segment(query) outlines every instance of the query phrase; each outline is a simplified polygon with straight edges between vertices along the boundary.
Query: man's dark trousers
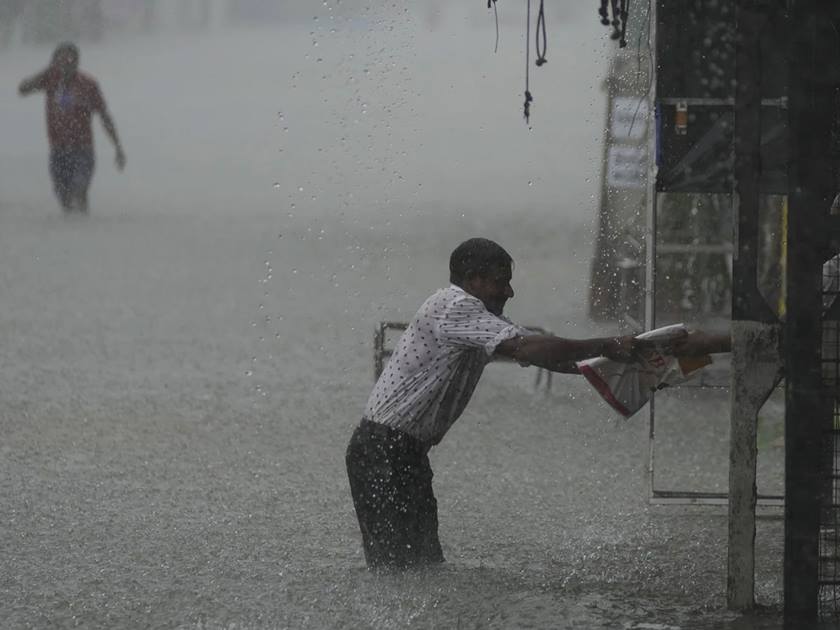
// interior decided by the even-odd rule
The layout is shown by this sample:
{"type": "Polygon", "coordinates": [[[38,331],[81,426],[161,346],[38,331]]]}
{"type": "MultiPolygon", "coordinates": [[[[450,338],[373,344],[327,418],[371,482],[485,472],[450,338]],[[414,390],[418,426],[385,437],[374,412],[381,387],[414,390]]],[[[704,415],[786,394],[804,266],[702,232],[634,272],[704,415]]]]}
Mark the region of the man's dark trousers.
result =
{"type": "Polygon", "coordinates": [[[366,561],[369,568],[403,568],[444,562],[438,536],[437,503],[432,490],[433,475],[425,449],[420,442],[399,430],[381,424],[363,420],[352,436],[346,454],[346,462],[352,496],[362,535],[366,561]]]}

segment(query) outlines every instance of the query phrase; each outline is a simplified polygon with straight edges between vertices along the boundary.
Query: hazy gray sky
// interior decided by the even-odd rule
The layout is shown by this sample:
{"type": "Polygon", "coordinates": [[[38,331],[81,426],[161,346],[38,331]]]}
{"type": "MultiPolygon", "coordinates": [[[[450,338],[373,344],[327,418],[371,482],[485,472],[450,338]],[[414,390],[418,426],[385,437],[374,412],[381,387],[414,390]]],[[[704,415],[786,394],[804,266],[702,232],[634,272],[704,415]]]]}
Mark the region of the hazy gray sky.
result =
{"type": "MultiPolygon", "coordinates": [[[[517,211],[530,206],[550,207],[561,216],[588,220],[596,215],[604,100],[601,84],[612,45],[593,12],[548,7],[549,64],[532,72],[532,130],[527,129],[521,114],[524,85],[524,5],[500,2],[501,34],[499,52],[495,55],[493,15],[482,3],[345,3],[291,3],[293,21],[230,29],[217,22],[207,33],[167,30],[153,37],[109,35],[103,43],[82,43],[82,67],[98,77],[124,139],[130,165],[123,177],[97,176],[93,193],[145,206],[165,204],[173,209],[286,211],[331,212],[342,206],[365,214],[372,209],[441,203],[462,210],[517,211]]],[[[0,190],[7,201],[47,199],[43,106],[37,98],[19,99],[14,91],[19,79],[45,66],[51,48],[17,46],[0,55],[0,72],[6,85],[0,96],[5,141],[0,146],[0,190]]],[[[111,153],[103,133],[98,133],[99,166],[110,162],[111,153]]]]}

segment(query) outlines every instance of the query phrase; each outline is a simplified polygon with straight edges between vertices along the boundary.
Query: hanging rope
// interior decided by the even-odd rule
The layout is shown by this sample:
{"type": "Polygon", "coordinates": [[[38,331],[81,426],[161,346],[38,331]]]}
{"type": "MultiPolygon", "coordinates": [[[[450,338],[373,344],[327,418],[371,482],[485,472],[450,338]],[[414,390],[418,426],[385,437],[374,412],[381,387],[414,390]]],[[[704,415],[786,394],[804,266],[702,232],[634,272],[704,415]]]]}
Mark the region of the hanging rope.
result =
{"type": "Polygon", "coordinates": [[[494,9],[495,21],[495,32],[496,36],[495,41],[494,53],[498,53],[499,35],[499,24],[497,8],[496,4],[496,0],[488,0],[487,4],[487,8],[490,9],[492,3],[492,8],[494,9]]]}
{"type": "Polygon", "coordinates": [[[611,0],[611,10],[612,16],[611,25],[613,29],[611,36],[612,39],[617,39],[620,32],[620,19],[619,0],[611,0]]]}
{"type": "MultiPolygon", "coordinates": [[[[547,49],[547,39],[544,9],[544,0],[540,0],[540,4],[535,33],[535,50],[537,57],[535,65],[539,67],[547,63],[546,55],[547,49]]],[[[525,121],[529,124],[530,112],[530,106],[533,100],[529,85],[530,63],[530,29],[531,1],[527,0],[526,35],[526,72],[525,99],[523,109],[525,121]]]]}
{"type": "MultiPolygon", "coordinates": [[[[626,47],[627,24],[629,16],[630,0],[600,0],[598,11],[601,24],[613,28],[609,38],[619,41],[620,48],[626,47]]],[[[535,65],[540,67],[547,63],[547,31],[544,7],[544,0],[540,0],[535,33],[535,52],[536,56],[535,65]]],[[[526,62],[525,85],[523,112],[526,124],[530,124],[530,107],[534,100],[530,88],[530,34],[531,0],[527,0],[526,7],[526,62]]],[[[487,9],[494,9],[496,38],[494,52],[498,52],[499,40],[499,21],[497,7],[497,0],[487,0],[487,9]]]]}
{"type": "Polygon", "coordinates": [[[525,99],[523,109],[526,124],[529,123],[530,111],[530,104],[532,103],[533,99],[529,89],[530,50],[530,0],[527,0],[526,34],[526,70],[525,93],[525,99]]]}
{"type": "Polygon", "coordinates": [[[626,32],[630,0],[621,0],[621,8],[620,15],[621,25],[619,43],[620,48],[624,48],[627,44],[626,39],[626,32]]]}
{"type": "Polygon", "coordinates": [[[630,0],[601,0],[598,12],[602,26],[612,26],[613,30],[610,36],[612,40],[619,40],[619,46],[622,48],[626,47],[626,30],[629,11],[629,6],[630,0]],[[612,20],[608,19],[611,11],[612,20]],[[608,12],[608,4],[610,9],[608,12]]]}
{"type": "Polygon", "coordinates": [[[544,0],[540,0],[540,6],[538,14],[536,30],[536,39],[535,48],[537,56],[536,62],[535,62],[538,67],[548,62],[546,58],[547,44],[546,25],[544,11],[544,0]]]}

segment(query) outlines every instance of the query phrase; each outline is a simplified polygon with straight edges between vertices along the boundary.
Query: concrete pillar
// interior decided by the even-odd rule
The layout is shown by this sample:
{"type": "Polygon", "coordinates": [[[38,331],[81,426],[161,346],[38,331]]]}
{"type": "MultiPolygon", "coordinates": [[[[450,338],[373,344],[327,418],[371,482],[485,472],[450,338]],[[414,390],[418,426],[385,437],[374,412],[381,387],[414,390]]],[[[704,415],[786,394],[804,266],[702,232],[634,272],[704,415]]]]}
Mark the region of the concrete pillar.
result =
{"type": "Polygon", "coordinates": [[[732,321],[731,416],[729,474],[729,513],[727,587],[727,603],[730,609],[745,610],[754,606],[754,550],[756,497],[757,423],[758,413],[781,377],[781,329],[780,325],[746,321],[732,321]]]}

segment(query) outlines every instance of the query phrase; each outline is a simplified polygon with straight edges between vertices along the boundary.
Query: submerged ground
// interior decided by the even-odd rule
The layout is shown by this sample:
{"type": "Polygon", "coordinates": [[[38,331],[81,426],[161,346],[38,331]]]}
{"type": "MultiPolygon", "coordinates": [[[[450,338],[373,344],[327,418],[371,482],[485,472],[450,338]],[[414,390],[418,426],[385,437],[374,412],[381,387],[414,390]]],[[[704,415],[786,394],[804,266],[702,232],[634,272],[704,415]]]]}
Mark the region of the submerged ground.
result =
{"type": "MultiPolygon", "coordinates": [[[[433,572],[374,576],[365,570],[343,465],[344,448],[372,385],[372,332],[376,321],[408,318],[426,295],[446,282],[448,252],[463,239],[480,234],[503,242],[517,261],[509,316],[572,337],[603,332],[585,317],[597,187],[557,157],[577,146],[578,158],[598,167],[598,84],[567,97],[570,120],[597,107],[583,130],[572,124],[516,143],[541,152],[525,161],[537,176],[492,169],[488,151],[523,132],[500,130],[480,159],[464,148],[493,132],[482,128],[455,140],[446,137],[473,117],[467,97],[436,125],[414,113],[393,126],[366,122],[364,116],[403,97],[427,104],[442,88],[431,71],[388,95],[362,89],[370,103],[338,89],[368,74],[346,57],[327,81],[336,91],[320,92],[319,78],[293,86],[297,66],[321,62],[270,55],[273,44],[311,36],[269,29],[89,47],[82,60],[101,80],[125,140],[130,166],[118,178],[104,137],[98,137],[99,163],[90,216],[61,216],[48,190],[40,100],[19,101],[11,92],[17,79],[44,64],[48,50],[16,49],[0,57],[4,145],[0,151],[0,333],[4,343],[0,377],[0,549],[0,618],[4,627],[347,628],[770,628],[776,617],[739,618],[725,611],[726,514],[724,509],[649,506],[647,416],[620,422],[580,378],[555,377],[551,393],[533,390],[534,372],[507,365],[490,366],[469,409],[432,456],[447,565],[433,572]],[[413,156],[426,143],[454,164],[436,171],[430,156],[413,156]],[[307,102],[323,114],[324,136],[306,115],[307,102]]],[[[663,395],[658,428],[656,486],[666,489],[722,490],[726,487],[727,393],[716,389],[663,395]]],[[[781,587],[782,524],[772,513],[758,522],[758,599],[778,606],[781,587]]],[[[761,490],[779,492],[782,452],[769,444],[760,454],[761,490]]],[[[490,94],[498,88],[490,65],[479,88],[490,94]]],[[[773,432],[779,409],[772,408],[764,420],[773,432]]]]}

